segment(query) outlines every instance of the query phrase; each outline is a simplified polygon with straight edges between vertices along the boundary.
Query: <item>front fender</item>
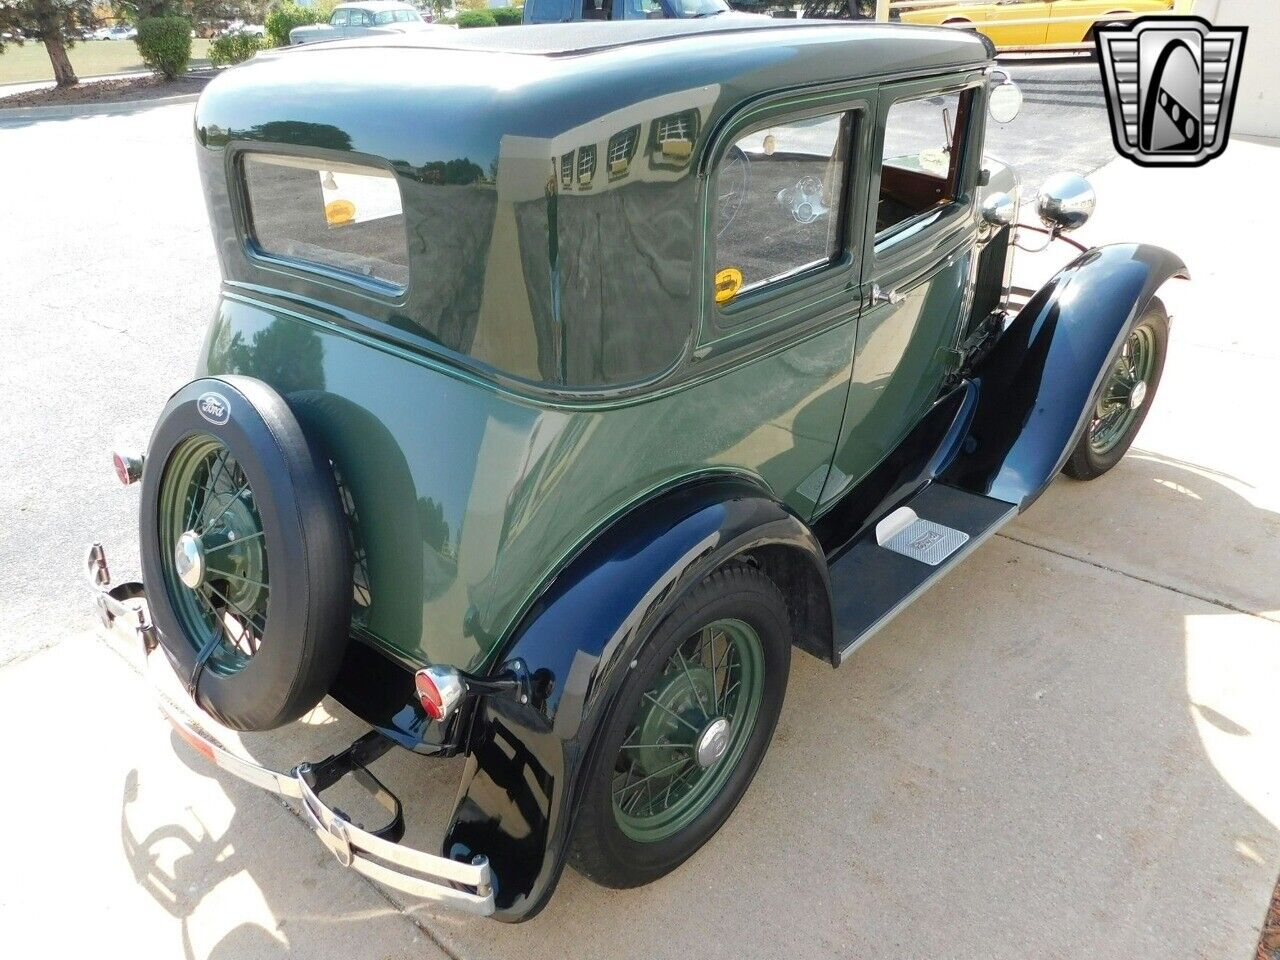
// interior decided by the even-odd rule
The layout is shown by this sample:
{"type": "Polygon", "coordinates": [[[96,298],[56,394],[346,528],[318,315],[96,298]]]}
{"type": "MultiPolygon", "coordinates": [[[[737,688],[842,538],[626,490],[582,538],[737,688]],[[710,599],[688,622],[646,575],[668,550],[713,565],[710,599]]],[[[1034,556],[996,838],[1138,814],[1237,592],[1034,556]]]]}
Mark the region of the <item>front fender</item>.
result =
{"type": "Polygon", "coordinates": [[[1034,295],[971,374],[979,389],[978,407],[962,454],[943,476],[945,481],[973,492],[1012,503],[1023,510],[1037,498],[1061,470],[1087,424],[1097,396],[1133,321],[1144,312],[1157,290],[1171,278],[1189,276],[1182,260],[1167,250],[1149,245],[1119,244],[1090,249],[1056,275],[1034,295]]]}
{"type": "Polygon", "coordinates": [[[468,761],[443,847],[447,857],[464,860],[484,853],[493,867],[498,918],[509,921],[526,919],[541,910],[559,878],[581,786],[579,780],[592,739],[641,644],[686,591],[730,558],[765,546],[797,549],[820,568],[822,587],[827,590],[825,561],[819,543],[803,522],[754,483],[734,476],[697,481],[651,499],[612,523],[558,574],[521,622],[498,662],[522,661],[533,682],[530,703],[490,697],[477,706],[468,740],[468,761]]]}

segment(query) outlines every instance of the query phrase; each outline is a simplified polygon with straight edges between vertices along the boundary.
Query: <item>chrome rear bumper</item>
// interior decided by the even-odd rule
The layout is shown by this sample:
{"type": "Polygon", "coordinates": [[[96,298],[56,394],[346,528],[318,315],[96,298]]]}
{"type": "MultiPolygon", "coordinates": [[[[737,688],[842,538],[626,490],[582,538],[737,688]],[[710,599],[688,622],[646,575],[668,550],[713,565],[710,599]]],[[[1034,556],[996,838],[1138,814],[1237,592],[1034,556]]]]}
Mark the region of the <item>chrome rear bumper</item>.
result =
{"type": "MultiPolygon", "coordinates": [[[[300,764],[288,773],[265,767],[232,753],[189,721],[157,691],[157,704],[177,733],[191,746],[218,767],[255,786],[297,801],[303,815],[318,837],[341,864],[377,882],[413,896],[476,915],[491,916],[495,908],[491,869],[486,857],[478,856],[468,864],[406,847],[397,842],[405,833],[401,802],[365,767],[394,744],[376,732],[368,733],[337,754],[317,762],[300,764]],[[389,820],[379,828],[367,829],[326,804],[321,797],[322,792],[349,774],[388,812],[389,820]]],[[[104,625],[140,645],[147,662],[157,643],[140,584],[125,584],[112,588],[104,551],[97,543],[88,552],[87,568],[94,591],[94,601],[104,625]]]]}

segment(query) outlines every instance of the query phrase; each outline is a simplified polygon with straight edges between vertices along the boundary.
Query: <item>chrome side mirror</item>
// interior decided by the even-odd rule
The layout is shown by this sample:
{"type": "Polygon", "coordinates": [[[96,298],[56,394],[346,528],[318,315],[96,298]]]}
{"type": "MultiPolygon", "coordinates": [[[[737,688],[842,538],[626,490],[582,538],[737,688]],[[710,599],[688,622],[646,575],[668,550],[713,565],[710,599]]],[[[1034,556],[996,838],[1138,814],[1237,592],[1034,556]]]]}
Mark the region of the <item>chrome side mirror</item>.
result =
{"type": "Polygon", "coordinates": [[[1023,95],[1019,87],[1005,76],[1005,81],[991,88],[988,97],[988,113],[995,122],[1002,124],[1006,124],[1013,121],[1020,113],[1023,103],[1023,95]]]}
{"type": "Polygon", "coordinates": [[[1096,205],[1096,193],[1088,180],[1077,175],[1064,173],[1055,175],[1046,180],[1039,192],[1036,207],[1041,220],[1052,232],[1069,232],[1081,228],[1093,215],[1096,205]]]}
{"type": "Polygon", "coordinates": [[[995,227],[1005,227],[1013,223],[1017,214],[1017,204],[1008,193],[998,192],[990,195],[983,201],[980,210],[983,220],[988,224],[995,227]]]}

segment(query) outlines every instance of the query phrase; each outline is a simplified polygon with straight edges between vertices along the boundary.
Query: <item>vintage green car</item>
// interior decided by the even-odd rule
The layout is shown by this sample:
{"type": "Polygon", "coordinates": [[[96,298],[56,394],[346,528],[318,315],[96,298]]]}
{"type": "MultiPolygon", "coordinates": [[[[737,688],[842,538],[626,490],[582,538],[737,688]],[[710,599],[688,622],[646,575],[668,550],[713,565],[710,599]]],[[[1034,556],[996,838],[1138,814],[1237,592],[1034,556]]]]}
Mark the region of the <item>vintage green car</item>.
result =
{"type": "MultiPolygon", "coordinates": [[[[422,898],[510,921],[532,917],[547,901],[566,862],[607,886],[641,885],[675,868],[717,832],[747,789],[779,718],[793,647],[835,665],[1041,493],[1059,472],[1092,479],[1116,464],[1142,423],[1161,375],[1169,324],[1156,290],[1186,269],[1173,253],[1137,243],[1087,249],[1015,312],[1009,305],[1018,180],[983,150],[987,116],[1011,114],[1019,99],[984,38],[936,27],[712,18],[704,21],[552,25],[338,42],[264,54],[212,81],[195,110],[197,153],[224,282],[195,379],[171,396],[143,456],[115,455],[122,481],[140,480],[143,582],[112,586],[101,545],[90,549],[89,568],[103,620],[164,656],[204,714],[235,730],[264,730],[295,721],[329,694],[373,728],[342,753],[283,773],[244,760],[176,710],[169,718],[193,746],[231,773],[298,801],[319,837],[346,866],[422,898]],[[464,776],[439,853],[406,848],[401,806],[366,768],[394,744],[425,756],[467,756],[464,776]],[[362,827],[321,799],[325,789],[349,773],[389,808],[385,825],[362,827]]],[[[1035,205],[1050,239],[1085,222],[1094,204],[1087,182],[1067,176],[1046,184],[1035,205]]]]}

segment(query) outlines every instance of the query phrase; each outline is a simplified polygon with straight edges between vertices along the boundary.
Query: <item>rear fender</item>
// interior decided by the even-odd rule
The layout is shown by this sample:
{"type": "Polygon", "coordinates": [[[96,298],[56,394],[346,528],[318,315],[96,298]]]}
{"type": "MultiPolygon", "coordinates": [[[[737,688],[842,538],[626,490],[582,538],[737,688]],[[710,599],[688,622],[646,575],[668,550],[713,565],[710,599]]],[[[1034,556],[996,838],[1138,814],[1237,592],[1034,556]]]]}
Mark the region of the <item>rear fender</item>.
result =
{"type": "Polygon", "coordinates": [[[1098,394],[1134,320],[1144,312],[1159,288],[1171,278],[1189,276],[1183,261],[1169,251],[1149,245],[1119,244],[1090,249],[1051,279],[1033,297],[971,373],[980,391],[977,409],[961,454],[942,477],[949,484],[1017,505],[1021,511],[1035,501],[1062,468],[1086,426],[1098,394]]]}
{"type": "Polygon", "coordinates": [[[493,866],[498,919],[524,920],[541,910],[559,878],[581,788],[579,780],[594,736],[642,643],[688,590],[729,559],[756,550],[764,553],[791,550],[814,567],[818,631],[825,615],[826,644],[830,644],[830,597],[822,548],[804,523],[758,485],[739,477],[718,477],[694,482],[651,499],[613,522],[558,574],[524,618],[494,669],[520,660],[532,679],[530,703],[490,697],[477,705],[467,743],[467,765],[444,844],[445,855],[462,861],[483,853],[493,866]]]}

